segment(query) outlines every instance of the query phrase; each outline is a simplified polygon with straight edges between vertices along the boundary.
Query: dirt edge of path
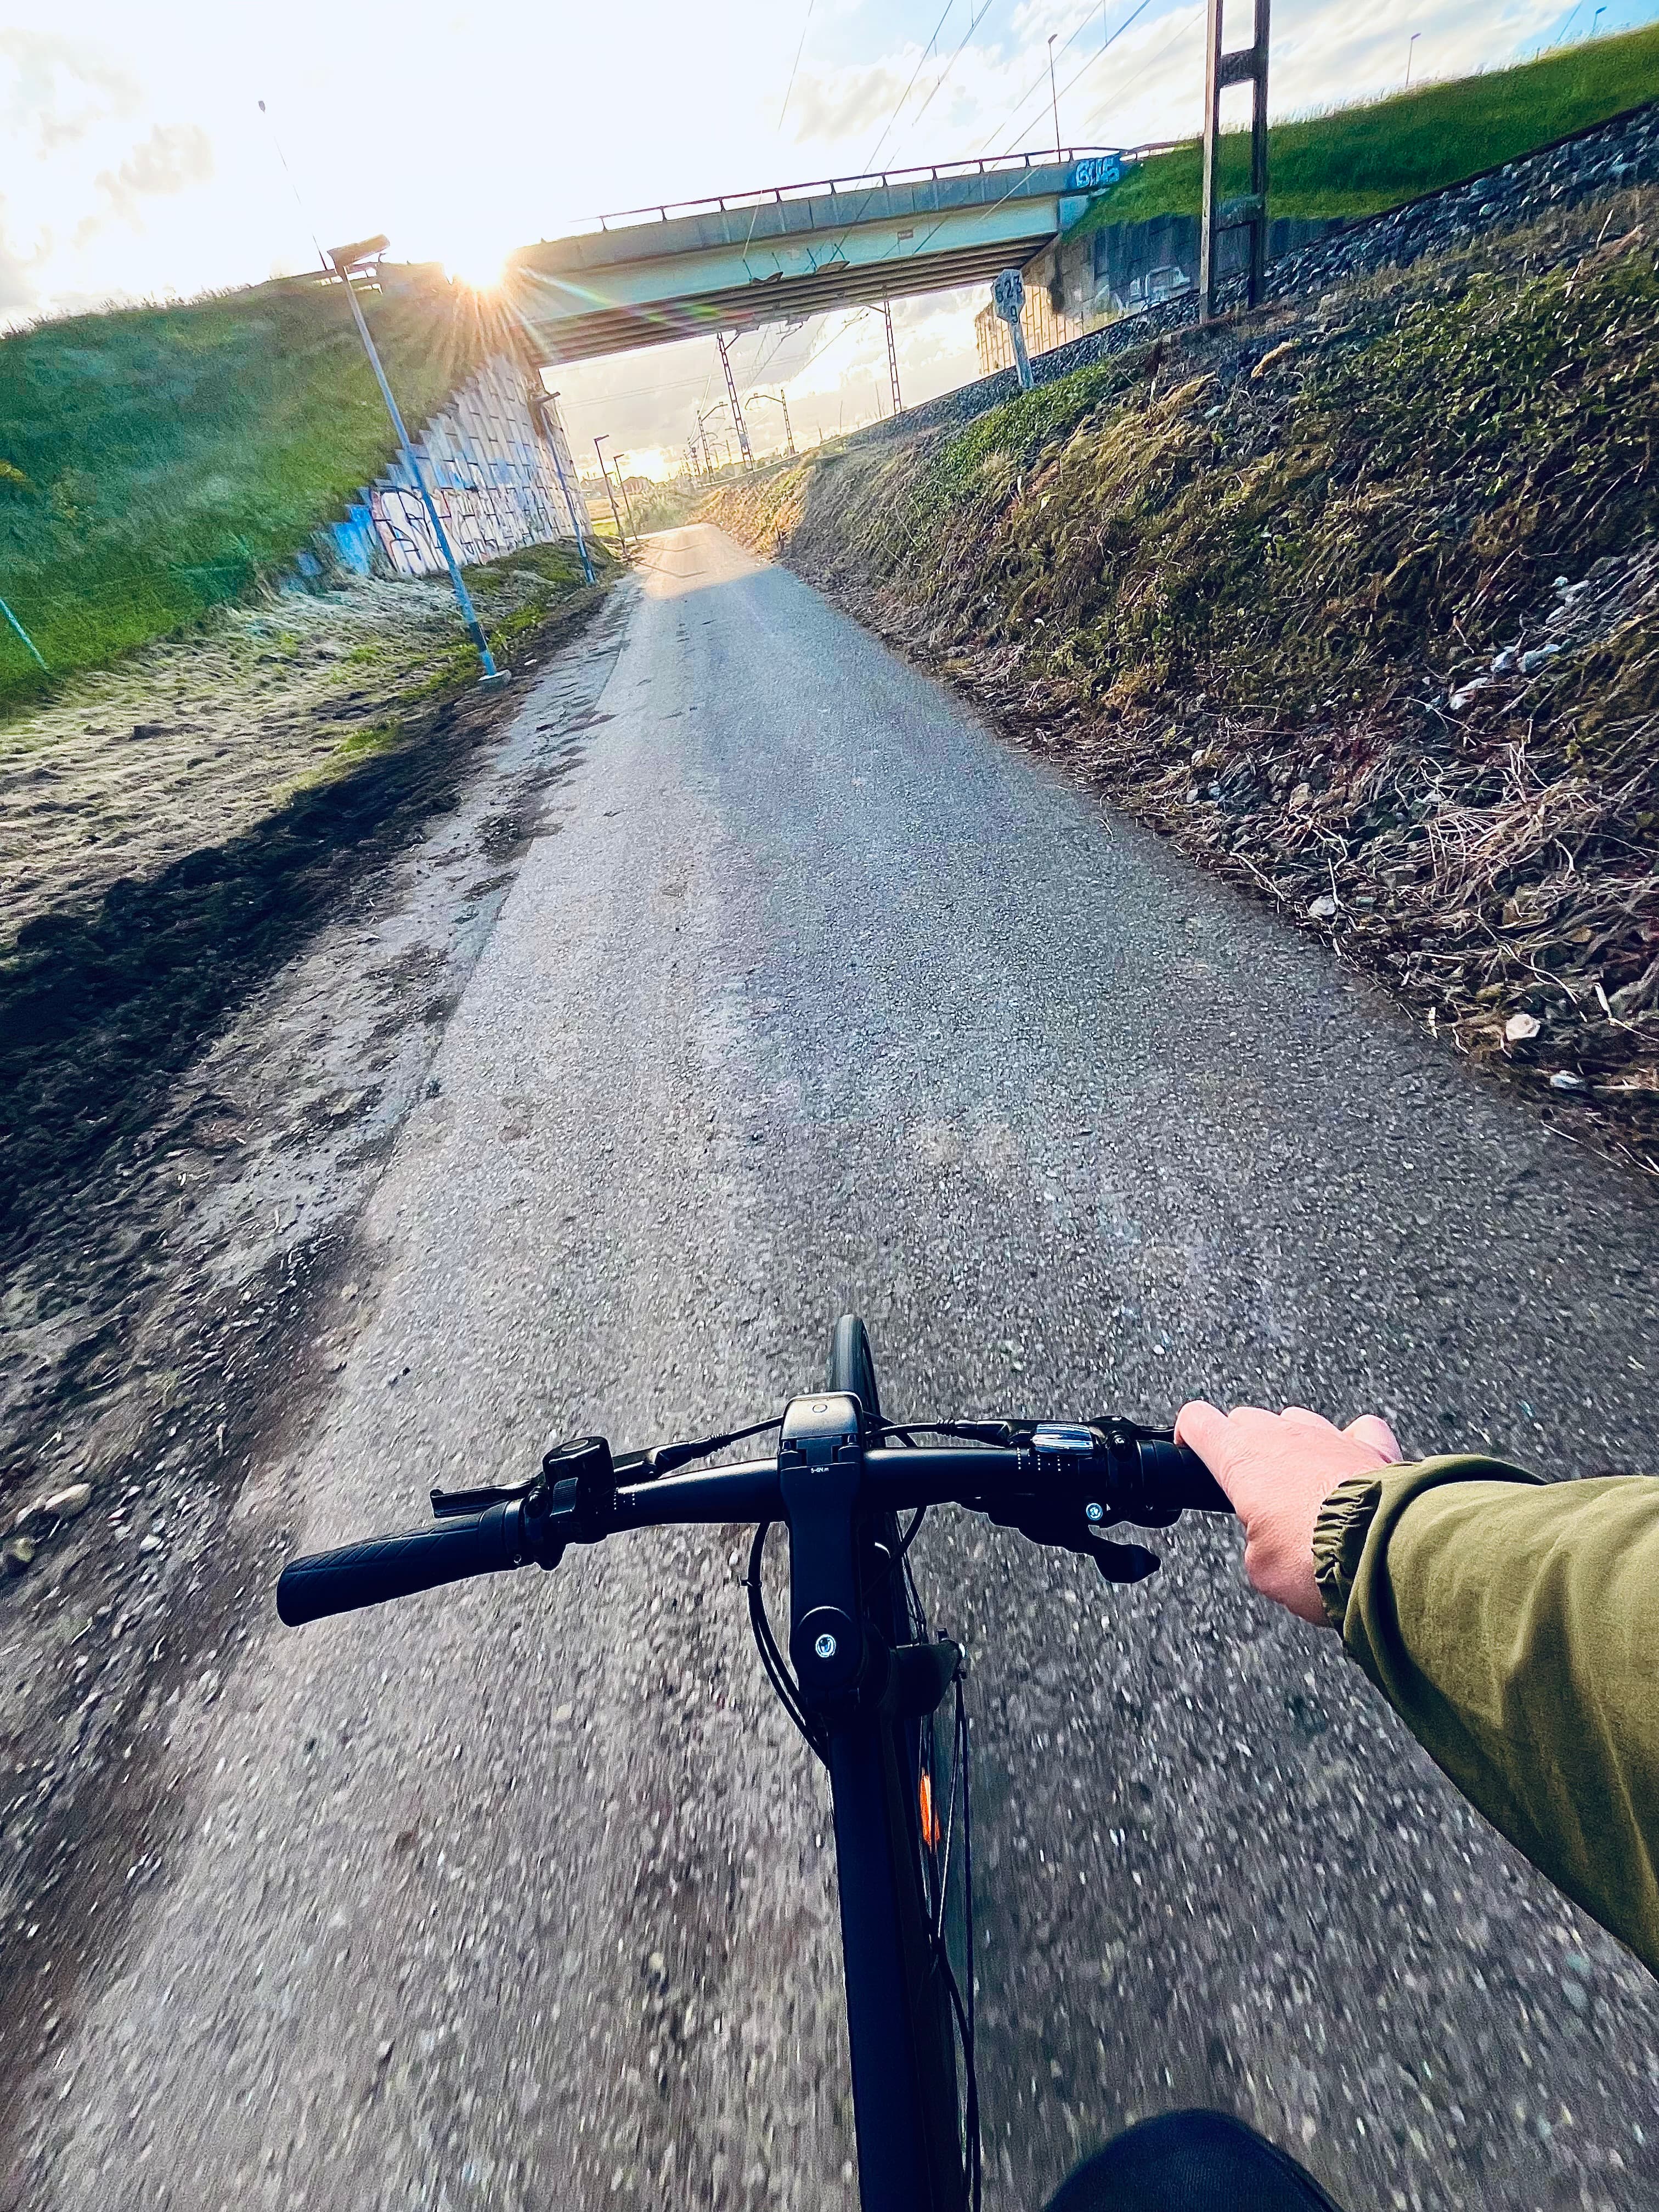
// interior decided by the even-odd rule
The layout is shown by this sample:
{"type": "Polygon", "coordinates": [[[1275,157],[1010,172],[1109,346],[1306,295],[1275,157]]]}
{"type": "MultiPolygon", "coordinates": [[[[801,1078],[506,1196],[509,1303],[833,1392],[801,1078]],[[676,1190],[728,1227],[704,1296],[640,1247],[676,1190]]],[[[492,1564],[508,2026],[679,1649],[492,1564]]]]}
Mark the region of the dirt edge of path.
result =
{"type": "Polygon", "coordinates": [[[99,933],[115,930],[109,903],[48,933],[44,958],[61,964],[34,1037],[60,1117],[117,1088],[120,1097],[55,1174],[39,1176],[25,1234],[11,1240],[0,1404],[0,1537],[31,1555],[0,1577],[0,2015],[9,2023],[0,2090],[0,2208],[28,2201],[19,2141],[26,2114],[74,2094],[53,2067],[89,1996],[124,1969],[173,1856],[190,1833],[196,1790],[185,1745],[270,1617],[270,1589],[300,1509],[290,1473],[318,1410],[374,1308],[374,1255],[361,1248],[355,1224],[411,1103],[424,1093],[441,1033],[533,838],[558,832],[559,785],[582,761],[630,605],[627,584],[563,602],[514,646],[525,678],[507,689],[441,699],[396,747],[295,798],[274,823],[134,889],[115,912],[148,915],[160,954],[116,963],[127,1015],[82,1054],[64,1012],[95,994],[99,933]],[[222,954],[209,987],[180,989],[218,916],[222,954]],[[235,896],[208,912],[202,897],[228,884],[235,896]]]}

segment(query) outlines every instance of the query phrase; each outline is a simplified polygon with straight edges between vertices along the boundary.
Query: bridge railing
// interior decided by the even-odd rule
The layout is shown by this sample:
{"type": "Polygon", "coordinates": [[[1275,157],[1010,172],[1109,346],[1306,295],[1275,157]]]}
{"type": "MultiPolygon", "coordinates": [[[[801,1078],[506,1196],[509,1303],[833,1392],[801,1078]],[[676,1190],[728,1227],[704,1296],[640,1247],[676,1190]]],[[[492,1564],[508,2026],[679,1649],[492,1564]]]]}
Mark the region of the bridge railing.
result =
{"type": "Polygon", "coordinates": [[[787,203],[819,195],[834,196],[909,182],[951,180],[976,176],[998,177],[1035,168],[1070,167],[1079,161],[1114,155],[1126,166],[1188,142],[1152,142],[1133,149],[1088,146],[1054,151],[1036,151],[963,161],[890,168],[878,173],[824,179],[810,182],[650,205],[576,221],[563,234],[574,236],[640,224],[654,218],[665,222],[677,218],[787,203]]]}

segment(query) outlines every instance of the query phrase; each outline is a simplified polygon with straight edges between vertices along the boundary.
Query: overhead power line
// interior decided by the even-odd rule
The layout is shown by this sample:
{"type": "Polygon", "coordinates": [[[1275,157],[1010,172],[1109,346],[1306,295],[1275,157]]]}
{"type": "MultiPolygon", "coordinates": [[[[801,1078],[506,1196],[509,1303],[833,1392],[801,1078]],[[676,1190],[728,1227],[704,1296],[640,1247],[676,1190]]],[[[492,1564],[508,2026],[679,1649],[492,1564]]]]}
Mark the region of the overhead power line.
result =
{"type": "Polygon", "coordinates": [[[997,0],[981,0],[981,3],[974,14],[958,46],[919,109],[910,119],[908,129],[913,134],[939,91],[952,72],[975,32],[997,0]]]}
{"type": "Polygon", "coordinates": [[[801,59],[805,40],[816,0],[808,0],[807,8],[779,117],[777,131],[781,133],[801,59]]]}
{"type": "Polygon", "coordinates": [[[945,6],[918,59],[911,77],[875,144],[865,165],[866,173],[873,167],[875,159],[891,131],[938,39],[939,32],[955,4],[955,0],[946,0],[945,6]]]}

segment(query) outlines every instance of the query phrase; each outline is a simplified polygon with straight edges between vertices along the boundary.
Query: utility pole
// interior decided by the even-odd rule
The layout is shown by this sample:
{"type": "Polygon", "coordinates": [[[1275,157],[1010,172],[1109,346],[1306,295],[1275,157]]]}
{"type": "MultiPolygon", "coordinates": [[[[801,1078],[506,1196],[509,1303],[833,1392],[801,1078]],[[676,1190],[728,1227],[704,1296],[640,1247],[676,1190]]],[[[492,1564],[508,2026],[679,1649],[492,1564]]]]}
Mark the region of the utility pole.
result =
{"type": "Polygon", "coordinates": [[[724,333],[717,333],[717,344],[725,376],[731,413],[736,429],[744,469],[752,467],[752,458],[746,426],[738,399],[724,333]]]}
{"type": "Polygon", "coordinates": [[[780,405],[782,410],[787,457],[796,458],[796,449],[793,435],[786,395],[781,389],[775,394],[763,391],[751,392],[750,404],[758,400],[780,405]]]}
{"type": "Polygon", "coordinates": [[[1207,0],[1205,118],[1202,159],[1201,220],[1200,261],[1200,317],[1206,323],[1217,316],[1218,244],[1223,230],[1248,228],[1250,233],[1246,303],[1252,308],[1259,305],[1264,290],[1267,228],[1267,92],[1270,0],[1254,0],[1254,40],[1251,46],[1223,54],[1222,45],[1224,0],[1207,0]],[[1231,84],[1249,82],[1252,87],[1251,191],[1232,217],[1223,222],[1218,213],[1217,194],[1220,134],[1219,109],[1221,92],[1231,84]]]}
{"type": "Polygon", "coordinates": [[[627,540],[607,467],[601,449],[602,442],[608,439],[611,434],[603,434],[593,441],[618,537],[620,550],[625,561],[627,551],[627,540]]]}
{"type": "Polygon", "coordinates": [[[532,403],[532,411],[547,442],[556,476],[572,520],[586,580],[591,586],[595,580],[595,575],[575,488],[567,478],[557,433],[549,426],[550,414],[556,423],[556,392],[532,403]]]}
{"type": "Polygon", "coordinates": [[[896,417],[902,410],[890,301],[884,297],[882,312],[885,325],[887,353],[893,414],[896,417]]]}
{"type": "Polygon", "coordinates": [[[696,435],[701,439],[705,473],[712,477],[715,471],[707,428],[708,422],[726,413],[724,407],[718,404],[696,415],[696,435]]]}
{"type": "Polygon", "coordinates": [[[343,285],[353,318],[416,488],[447,567],[467,633],[481,659],[483,684],[507,683],[512,672],[497,667],[427,480],[404,423],[365,319],[352,282],[352,271],[378,259],[390,241],[382,234],[368,240],[327,251],[326,258],[343,285]]]}
{"type": "Polygon", "coordinates": [[[639,535],[621,465],[624,457],[620,452],[611,457],[617,471],[617,482],[629,527],[637,543],[639,535]]]}

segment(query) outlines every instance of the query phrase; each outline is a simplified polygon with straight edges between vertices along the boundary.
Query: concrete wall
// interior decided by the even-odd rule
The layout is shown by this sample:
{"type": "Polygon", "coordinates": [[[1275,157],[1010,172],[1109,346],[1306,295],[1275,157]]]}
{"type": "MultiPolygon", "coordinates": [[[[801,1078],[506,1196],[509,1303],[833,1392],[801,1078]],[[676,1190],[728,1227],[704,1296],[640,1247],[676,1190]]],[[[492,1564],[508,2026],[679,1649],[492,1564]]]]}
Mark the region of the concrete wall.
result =
{"type": "MultiPolygon", "coordinates": [[[[1064,234],[1024,270],[1026,297],[1022,319],[1029,353],[1034,356],[1082,337],[1124,315],[1136,314],[1188,290],[1197,283],[1200,225],[1197,216],[1169,215],[1064,234]]],[[[988,305],[975,318],[975,337],[981,375],[1013,367],[1013,355],[1007,327],[988,305]]],[[[1279,217],[1269,223],[1268,258],[1271,262],[1317,240],[1340,226],[1337,222],[1279,217]]],[[[1224,278],[1243,271],[1248,257],[1248,234],[1241,229],[1223,232],[1218,246],[1219,272],[1224,278]]]]}
{"type": "MultiPolygon", "coordinates": [[[[556,404],[544,392],[538,374],[512,353],[494,356],[428,425],[416,448],[456,557],[464,564],[487,561],[525,546],[570,538],[575,527],[569,496],[580,500],[575,469],[556,404]]],[[[314,550],[300,555],[300,576],[312,581],[331,568],[362,574],[424,575],[443,570],[443,556],[412,477],[400,456],[383,476],[349,501],[344,518],[319,533],[314,550]]]]}

